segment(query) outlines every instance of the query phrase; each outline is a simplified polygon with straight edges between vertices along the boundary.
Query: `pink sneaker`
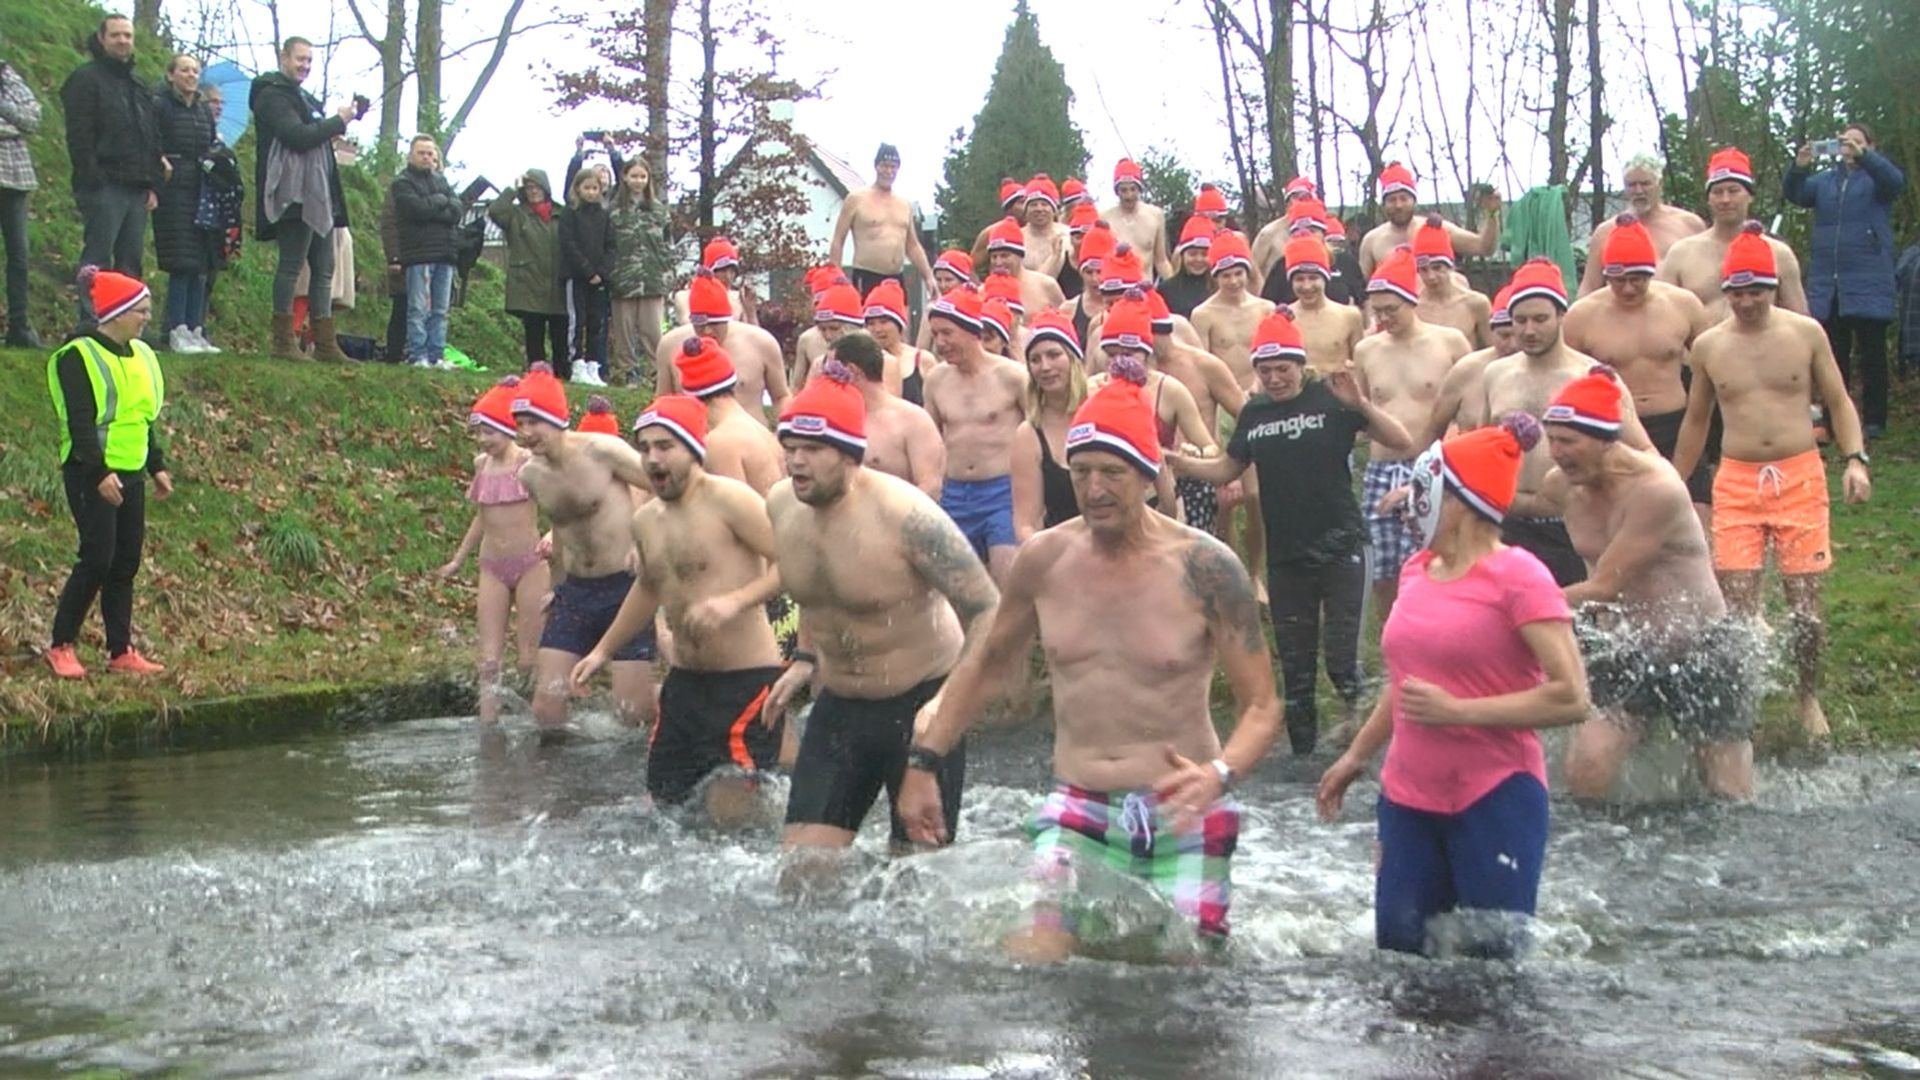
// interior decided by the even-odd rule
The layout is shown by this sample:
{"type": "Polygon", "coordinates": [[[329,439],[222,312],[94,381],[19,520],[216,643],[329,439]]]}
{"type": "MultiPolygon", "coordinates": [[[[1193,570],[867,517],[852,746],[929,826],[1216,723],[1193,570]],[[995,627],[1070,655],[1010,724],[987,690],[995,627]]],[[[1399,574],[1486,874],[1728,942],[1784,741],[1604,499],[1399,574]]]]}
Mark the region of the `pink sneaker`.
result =
{"type": "Polygon", "coordinates": [[[111,659],[108,664],[108,670],[113,673],[143,675],[159,674],[166,670],[164,666],[148,660],[141,655],[137,649],[130,648],[124,653],[111,659]]]}
{"type": "Polygon", "coordinates": [[[65,679],[79,679],[86,677],[87,671],[78,659],[76,648],[72,645],[50,647],[44,655],[56,676],[65,679]]]}

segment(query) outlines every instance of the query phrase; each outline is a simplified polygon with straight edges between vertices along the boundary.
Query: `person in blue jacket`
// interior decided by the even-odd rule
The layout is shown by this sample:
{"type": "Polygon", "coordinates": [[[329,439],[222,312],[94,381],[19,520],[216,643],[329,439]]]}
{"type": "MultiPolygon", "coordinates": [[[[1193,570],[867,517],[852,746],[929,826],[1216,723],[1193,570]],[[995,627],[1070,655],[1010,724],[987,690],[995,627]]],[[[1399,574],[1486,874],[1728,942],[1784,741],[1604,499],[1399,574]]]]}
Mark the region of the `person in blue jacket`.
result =
{"type": "Polygon", "coordinates": [[[1895,315],[1895,243],[1890,221],[1891,205],[1905,186],[1904,173],[1876,148],[1871,133],[1863,124],[1849,124],[1839,137],[1839,163],[1815,174],[1811,145],[1802,145],[1782,184],[1785,199],[1813,211],[1812,241],[1805,285],[1810,313],[1824,325],[1841,371],[1850,386],[1857,356],[1862,385],[1861,414],[1868,437],[1882,435],[1888,418],[1887,330],[1895,315]]]}

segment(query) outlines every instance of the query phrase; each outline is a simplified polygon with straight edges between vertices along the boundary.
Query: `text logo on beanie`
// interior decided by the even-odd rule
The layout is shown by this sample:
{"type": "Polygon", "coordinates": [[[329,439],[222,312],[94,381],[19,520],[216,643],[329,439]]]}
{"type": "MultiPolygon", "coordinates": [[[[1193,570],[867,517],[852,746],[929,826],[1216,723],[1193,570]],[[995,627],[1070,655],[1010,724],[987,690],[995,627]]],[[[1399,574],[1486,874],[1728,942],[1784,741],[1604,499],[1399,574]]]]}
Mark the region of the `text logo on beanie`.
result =
{"type": "Polygon", "coordinates": [[[730,390],[738,383],[736,370],[729,356],[713,338],[697,335],[688,338],[682,345],[681,354],[673,359],[681,387],[687,393],[702,399],[730,390]]]}
{"type": "Polygon", "coordinates": [[[669,394],[655,398],[635,420],[632,430],[639,432],[650,427],[661,427],[685,444],[698,460],[704,463],[708,428],[706,409],[702,402],[688,394],[669,394]]]}
{"type": "Polygon", "coordinates": [[[570,407],[563,387],[547,364],[534,363],[516,389],[511,408],[516,417],[523,414],[530,415],[563,429],[570,424],[570,407]]]}
{"type": "Polygon", "coordinates": [[[1606,365],[1595,365],[1587,375],[1568,383],[1544,410],[1542,419],[1545,423],[1566,426],[1601,439],[1612,441],[1619,438],[1622,424],[1621,391],[1612,368],[1606,365]]]}
{"type": "Polygon", "coordinates": [[[1086,400],[1075,413],[1067,434],[1065,456],[1070,461],[1079,453],[1096,450],[1114,453],[1150,478],[1158,476],[1162,459],[1155,414],[1142,391],[1147,375],[1144,363],[1132,357],[1118,357],[1109,362],[1108,381],[1086,400]]]}
{"type": "Polygon", "coordinates": [[[1251,253],[1245,240],[1235,232],[1222,230],[1215,235],[1209,247],[1209,256],[1211,272],[1216,275],[1236,267],[1248,270],[1252,269],[1251,253]]]}
{"type": "Polygon", "coordinates": [[[1208,250],[1212,240],[1218,230],[1217,225],[1209,219],[1199,215],[1190,215],[1184,226],[1175,249],[1176,255],[1190,248],[1196,248],[1202,251],[1208,250]]]}
{"type": "Polygon", "coordinates": [[[1437,264],[1452,267],[1456,264],[1455,251],[1449,231],[1444,220],[1437,214],[1430,214],[1414,235],[1412,247],[1417,269],[1437,264]]]}
{"type": "Polygon", "coordinates": [[[1280,305],[1257,325],[1253,334],[1249,358],[1256,366],[1260,361],[1283,360],[1304,363],[1307,358],[1303,338],[1289,307],[1280,305]]]}
{"type": "Polygon", "coordinates": [[[1108,309],[1101,326],[1100,343],[1103,350],[1127,349],[1149,352],[1153,349],[1151,312],[1143,292],[1137,289],[1128,293],[1124,299],[1117,301],[1108,309]]]}
{"type": "Polygon", "coordinates": [[[865,406],[860,391],[853,386],[851,373],[840,361],[829,359],[823,363],[819,377],[810,378],[800,392],[794,395],[781,415],[777,428],[778,435],[822,442],[842,451],[857,461],[863,460],[867,444],[864,432],[865,406]]]}

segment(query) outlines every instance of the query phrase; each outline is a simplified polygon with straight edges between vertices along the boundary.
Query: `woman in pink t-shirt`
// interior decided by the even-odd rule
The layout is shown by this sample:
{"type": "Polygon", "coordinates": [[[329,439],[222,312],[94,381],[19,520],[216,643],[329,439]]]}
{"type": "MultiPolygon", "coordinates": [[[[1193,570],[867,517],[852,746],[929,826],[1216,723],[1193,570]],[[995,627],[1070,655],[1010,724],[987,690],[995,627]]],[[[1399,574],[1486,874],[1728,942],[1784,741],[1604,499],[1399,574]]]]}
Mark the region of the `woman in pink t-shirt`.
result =
{"type": "MultiPolygon", "coordinates": [[[[1380,948],[1411,952],[1435,952],[1428,926],[1433,916],[1457,910],[1533,914],[1547,839],[1548,809],[1543,752],[1533,729],[1575,724],[1589,711],[1586,681],[1564,596],[1545,566],[1529,552],[1500,543],[1500,522],[1514,495],[1523,456],[1538,440],[1541,428],[1531,416],[1515,413],[1496,427],[1479,429],[1434,445],[1416,463],[1411,510],[1427,543],[1401,570],[1400,592],[1382,636],[1389,687],[1349,749],[1323,774],[1317,797],[1323,819],[1336,817],[1347,789],[1383,743],[1388,745],[1378,809],[1380,853],[1376,887],[1376,940],[1380,948]]],[[[1525,940],[1524,920],[1503,916],[1461,923],[1467,953],[1496,957],[1511,956],[1525,940]]]]}

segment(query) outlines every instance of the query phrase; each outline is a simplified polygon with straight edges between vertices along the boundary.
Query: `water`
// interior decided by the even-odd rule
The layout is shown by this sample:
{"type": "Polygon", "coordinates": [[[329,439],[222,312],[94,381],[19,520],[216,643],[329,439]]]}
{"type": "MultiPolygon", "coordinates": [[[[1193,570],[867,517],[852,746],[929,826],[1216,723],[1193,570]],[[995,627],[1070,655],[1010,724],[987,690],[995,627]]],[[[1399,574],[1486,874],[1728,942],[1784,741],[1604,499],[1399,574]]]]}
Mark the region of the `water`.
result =
{"type": "MultiPolygon", "coordinates": [[[[733,1077],[1680,1077],[1920,1075],[1920,763],[1911,756],[1840,758],[1819,768],[1763,768],[1761,798],[1749,807],[1642,805],[1598,812],[1558,803],[1535,955],[1521,966],[1380,956],[1371,949],[1372,786],[1356,785],[1343,823],[1322,826],[1310,816],[1312,766],[1273,761],[1247,790],[1231,950],[1216,963],[1157,961],[1136,942],[1046,971],[1012,967],[992,947],[1026,902],[1019,828],[1046,776],[1044,734],[1028,732],[977,739],[962,845],[930,857],[888,862],[878,815],[833,885],[797,899],[783,895],[772,835],[722,836],[649,810],[639,796],[644,746],[621,737],[542,747],[524,728],[483,736],[470,721],[439,719],[270,744],[72,763],[0,761],[0,1075],[53,1076],[91,1067],[154,1075],[733,1077]]],[[[1117,921],[1153,924],[1154,906],[1135,895],[1114,902],[1117,921]]]]}

